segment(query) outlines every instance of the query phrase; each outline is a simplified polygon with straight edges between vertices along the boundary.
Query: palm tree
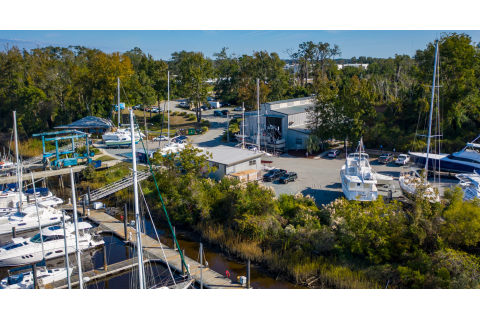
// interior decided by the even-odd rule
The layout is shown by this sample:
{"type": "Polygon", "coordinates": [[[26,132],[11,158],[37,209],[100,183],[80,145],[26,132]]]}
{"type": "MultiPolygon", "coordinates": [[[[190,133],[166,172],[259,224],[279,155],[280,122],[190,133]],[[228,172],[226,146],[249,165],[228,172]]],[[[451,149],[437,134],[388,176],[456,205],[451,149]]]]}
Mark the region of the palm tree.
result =
{"type": "Polygon", "coordinates": [[[319,138],[315,135],[310,135],[307,140],[306,143],[307,152],[311,154],[319,150],[320,149],[319,144],[319,138]]]}

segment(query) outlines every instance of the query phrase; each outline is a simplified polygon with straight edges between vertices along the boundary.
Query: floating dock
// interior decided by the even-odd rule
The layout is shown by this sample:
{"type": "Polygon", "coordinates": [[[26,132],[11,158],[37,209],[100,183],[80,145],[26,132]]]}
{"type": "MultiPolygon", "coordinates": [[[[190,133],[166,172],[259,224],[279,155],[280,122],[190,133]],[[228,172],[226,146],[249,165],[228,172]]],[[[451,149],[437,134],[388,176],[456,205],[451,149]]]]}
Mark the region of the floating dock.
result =
{"type": "MultiPolygon", "coordinates": [[[[182,271],[182,265],[180,255],[178,251],[160,243],[155,239],[142,233],[141,238],[144,254],[144,258],[152,262],[159,262],[165,265],[168,263],[171,268],[179,273],[182,271]]],[[[99,229],[104,233],[110,233],[120,238],[131,245],[136,245],[136,232],[134,228],[127,226],[127,234],[125,234],[125,226],[123,222],[105,213],[103,209],[99,210],[93,210],[89,204],[89,215],[84,217],[99,225],[99,229]]],[[[184,256],[186,264],[189,266],[191,276],[200,282],[200,273],[202,269],[203,287],[213,289],[241,289],[246,288],[241,285],[205,266],[201,269],[199,263],[188,257],[184,256]]],[[[62,208],[66,210],[73,210],[73,205],[63,205],[62,208]]],[[[82,211],[82,205],[77,205],[79,215],[82,211]]],[[[108,269],[111,269],[109,264],[108,269]]]]}

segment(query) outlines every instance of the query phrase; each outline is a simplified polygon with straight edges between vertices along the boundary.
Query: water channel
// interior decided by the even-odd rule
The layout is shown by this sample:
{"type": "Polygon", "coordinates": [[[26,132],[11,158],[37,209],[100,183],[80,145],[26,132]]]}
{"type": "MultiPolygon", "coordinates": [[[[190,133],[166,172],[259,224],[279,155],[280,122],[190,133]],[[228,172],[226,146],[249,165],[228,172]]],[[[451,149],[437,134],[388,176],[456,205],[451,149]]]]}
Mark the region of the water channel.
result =
{"type": "MultiPolygon", "coordinates": [[[[246,265],[232,260],[208,247],[204,246],[205,259],[208,263],[208,267],[221,274],[225,274],[226,269],[230,272],[230,278],[235,281],[238,276],[246,276],[246,265]]],[[[105,280],[93,281],[86,284],[86,289],[124,289],[135,288],[137,274],[135,269],[109,277],[105,280]]],[[[251,285],[253,289],[286,289],[305,288],[293,284],[281,278],[277,279],[260,269],[251,266],[251,285]]],[[[107,259],[108,264],[112,264],[132,258],[134,254],[133,248],[125,244],[121,239],[111,235],[104,235],[107,259]]],[[[168,269],[162,265],[149,263],[146,267],[147,286],[167,281],[170,277],[168,269]]],[[[82,253],[82,268],[83,272],[103,267],[103,252],[102,248],[82,253]]],[[[193,240],[186,234],[177,229],[177,240],[181,249],[185,250],[186,256],[198,261],[199,251],[199,243],[193,240]]],[[[71,193],[69,182],[65,182],[65,189],[60,188],[58,184],[58,178],[49,178],[48,186],[52,193],[68,202],[71,193]]],[[[154,223],[161,242],[170,247],[174,247],[169,228],[160,223],[154,223]]],[[[65,267],[65,258],[57,258],[46,262],[48,267],[56,268],[65,267]]],[[[146,233],[156,239],[155,231],[152,223],[148,218],[145,222],[146,233]]],[[[18,234],[16,236],[26,238],[34,235],[39,231],[31,231],[18,234]]],[[[7,268],[0,268],[0,279],[8,276],[7,268]]],[[[70,264],[76,266],[76,256],[72,253],[69,257],[70,264]]],[[[4,242],[10,239],[12,235],[0,235],[0,242],[4,242]]],[[[129,209],[128,221],[133,220],[133,212],[129,209]]],[[[113,217],[122,220],[120,214],[113,217]]],[[[174,278],[179,279],[178,273],[174,278]]]]}

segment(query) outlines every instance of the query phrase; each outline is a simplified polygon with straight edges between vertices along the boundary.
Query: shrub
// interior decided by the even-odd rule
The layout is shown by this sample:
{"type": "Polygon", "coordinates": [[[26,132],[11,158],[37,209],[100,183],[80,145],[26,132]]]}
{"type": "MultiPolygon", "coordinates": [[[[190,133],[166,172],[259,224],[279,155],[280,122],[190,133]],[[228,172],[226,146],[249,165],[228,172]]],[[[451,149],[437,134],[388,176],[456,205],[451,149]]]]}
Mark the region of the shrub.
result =
{"type": "Polygon", "coordinates": [[[202,126],[201,130],[202,128],[202,132],[206,132],[210,129],[206,126],[202,126]]]}
{"type": "Polygon", "coordinates": [[[174,111],[174,113],[173,111],[171,115],[173,116],[177,116],[181,113],[178,111],[174,111]]]}
{"type": "Polygon", "coordinates": [[[183,111],[185,112],[181,112],[180,115],[183,116],[187,116],[187,112],[183,111]]]}
{"type": "Polygon", "coordinates": [[[201,120],[202,126],[202,127],[205,126],[209,128],[211,127],[211,123],[207,120],[203,119],[201,120]]]}
{"type": "Polygon", "coordinates": [[[188,120],[190,121],[194,121],[198,118],[193,114],[189,114],[188,116],[188,120]]]}

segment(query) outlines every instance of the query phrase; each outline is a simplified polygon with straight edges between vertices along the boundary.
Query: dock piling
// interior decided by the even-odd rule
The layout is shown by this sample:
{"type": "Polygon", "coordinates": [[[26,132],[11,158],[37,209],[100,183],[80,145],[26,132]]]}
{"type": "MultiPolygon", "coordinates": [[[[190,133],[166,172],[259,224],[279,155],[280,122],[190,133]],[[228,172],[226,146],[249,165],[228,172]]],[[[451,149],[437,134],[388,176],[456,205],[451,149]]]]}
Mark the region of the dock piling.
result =
{"type": "Polygon", "coordinates": [[[86,196],[84,196],[83,204],[82,217],[83,218],[85,214],[86,208],[86,196]]]}
{"type": "Polygon", "coordinates": [[[247,262],[247,289],[250,289],[250,259],[248,259],[247,262]]]}
{"type": "Polygon", "coordinates": [[[87,191],[88,195],[87,204],[90,204],[90,186],[87,186],[87,191]]]}
{"type": "MultiPolygon", "coordinates": [[[[181,262],[181,272],[182,276],[185,276],[185,267],[184,262],[181,262]]],[[[182,249],[182,255],[185,259],[185,249],[182,249]]]]}
{"type": "Polygon", "coordinates": [[[124,229],[125,239],[125,243],[127,240],[126,241],[127,230],[127,204],[124,204],[124,229]]]}
{"type": "Polygon", "coordinates": [[[103,248],[103,258],[104,270],[107,271],[108,269],[107,258],[106,245],[104,245],[103,248]]]}
{"type": "Polygon", "coordinates": [[[34,289],[38,289],[38,284],[37,271],[36,264],[33,264],[33,272],[34,289]]]}
{"type": "Polygon", "coordinates": [[[172,237],[174,245],[174,250],[177,251],[177,247],[175,237],[175,226],[173,226],[173,239],[172,237]]]}
{"type": "Polygon", "coordinates": [[[12,238],[16,238],[16,227],[12,227],[12,238]]]}

